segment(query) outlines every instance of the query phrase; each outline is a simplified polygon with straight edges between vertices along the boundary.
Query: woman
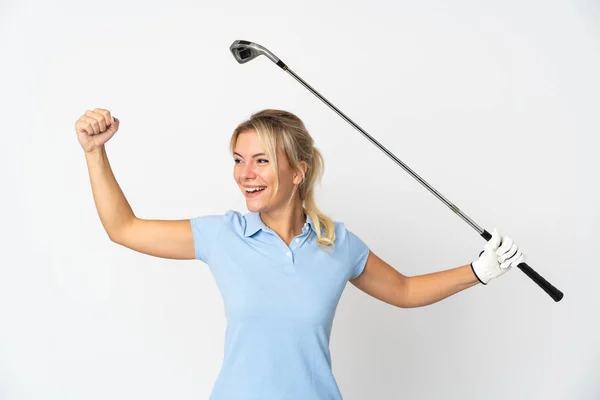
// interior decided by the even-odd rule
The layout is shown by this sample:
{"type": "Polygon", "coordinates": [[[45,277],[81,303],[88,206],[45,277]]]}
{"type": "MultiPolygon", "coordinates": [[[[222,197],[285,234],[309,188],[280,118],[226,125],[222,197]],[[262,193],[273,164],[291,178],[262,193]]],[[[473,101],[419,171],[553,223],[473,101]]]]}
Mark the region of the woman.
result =
{"type": "Polygon", "coordinates": [[[348,281],[366,293],[382,301],[402,308],[419,307],[434,303],[480,282],[486,284],[526,259],[524,255],[509,237],[501,237],[496,229],[477,260],[457,268],[413,277],[404,276],[378,257],[341,222],[334,222],[319,210],[314,199],[314,185],[323,176],[323,158],[301,120],[289,112],[277,110],[264,110],[254,114],[234,130],[230,143],[230,151],[234,159],[233,177],[244,195],[249,213],[228,210],[225,214],[203,216],[188,220],[144,220],[136,217],[113,176],[103,145],[118,131],[119,123],[106,109],[96,109],[83,114],[76,123],[78,138],[85,152],[95,202],[103,226],[112,241],[145,254],[174,259],[199,259],[209,265],[223,298],[227,320],[225,352],[222,367],[211,394],[211,399],[342,399],[331,369],[329,342],[333,318],[340,296],[348,281]]]}

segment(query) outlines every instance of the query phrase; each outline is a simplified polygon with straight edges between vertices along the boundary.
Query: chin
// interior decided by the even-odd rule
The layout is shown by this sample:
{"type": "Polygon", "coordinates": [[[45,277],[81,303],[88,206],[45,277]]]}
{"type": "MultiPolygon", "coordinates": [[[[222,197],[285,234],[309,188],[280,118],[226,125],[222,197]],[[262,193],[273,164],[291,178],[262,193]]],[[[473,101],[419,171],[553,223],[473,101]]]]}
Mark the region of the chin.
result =
{"type": "Polygon", "coordinates": [[[249,211],[252,212],[264,211],[264,205],[261,203],[256,203],[247,200],[246,202],[246,206],[249,211]]]}

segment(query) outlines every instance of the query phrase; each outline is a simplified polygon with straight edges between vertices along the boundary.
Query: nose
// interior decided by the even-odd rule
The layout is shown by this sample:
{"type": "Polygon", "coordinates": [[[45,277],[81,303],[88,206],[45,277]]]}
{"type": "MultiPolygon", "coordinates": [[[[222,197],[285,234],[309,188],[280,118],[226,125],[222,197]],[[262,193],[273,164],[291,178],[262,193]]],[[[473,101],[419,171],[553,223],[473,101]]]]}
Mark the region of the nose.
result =
{"type": "Polygon", "coordinates": [[[256,176],[253,163],[247,163],[243,165],[241,174],[241,178],[244,179],[254,179],[256,176]]]}

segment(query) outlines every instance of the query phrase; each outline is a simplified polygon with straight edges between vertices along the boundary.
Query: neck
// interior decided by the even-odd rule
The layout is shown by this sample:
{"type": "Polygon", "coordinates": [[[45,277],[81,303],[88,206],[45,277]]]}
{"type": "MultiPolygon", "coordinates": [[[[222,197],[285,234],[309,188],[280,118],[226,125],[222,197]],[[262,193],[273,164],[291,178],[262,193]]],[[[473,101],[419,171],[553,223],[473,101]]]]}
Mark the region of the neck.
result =
{"type": "Polygon", "coordinates": [[[261,219],[270,229],[274,231],[289,245],[292,239],[302,233],[302,229],[305,223],[307,218],[305,214],[301,203],[295,203],[297,204],[292,204],[288,207],[268,212],[260,212],[261,219]]]}

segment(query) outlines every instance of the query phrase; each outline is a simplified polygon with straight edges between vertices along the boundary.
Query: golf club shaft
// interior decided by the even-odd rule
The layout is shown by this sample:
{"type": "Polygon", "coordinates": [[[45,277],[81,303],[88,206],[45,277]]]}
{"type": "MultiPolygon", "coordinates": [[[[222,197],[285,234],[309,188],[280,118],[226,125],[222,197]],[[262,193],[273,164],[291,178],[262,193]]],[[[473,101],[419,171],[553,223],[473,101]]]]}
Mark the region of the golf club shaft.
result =
{"type": "MultiPolygon", "coordinates": [[[[488,242],[491,238],[491,234],[487,231],[483,229],[472,220],[457,207],[437,191],[403,162],[381,144],[330,102],[295,73],[284,63],[278,59],[277,65],[287,72],[306,88],[340,116],[356,129],[407,172],[424,186],[433,194],[472,227],[488,242]]],[[[563,297],[563,293],[551,284],[525,263],[519,263],[518,268],[522,271],[547,293],[556,302],[560,301],[563,297]]]]}
{"type": "Polygon", "coordinates": [[[348,117],[296,74],[288,68],[284,69],[310,91],[350,124],[374,144],[390,158],[394,161],[414,178],[418,181],[466,222],[477,231],[481,236],[486,231],[480,227],[457,207],[449,201],[441,194],[430,185],[409,167],[399,159],[391,152],[370,135],[357,124],[348,117]]]}

